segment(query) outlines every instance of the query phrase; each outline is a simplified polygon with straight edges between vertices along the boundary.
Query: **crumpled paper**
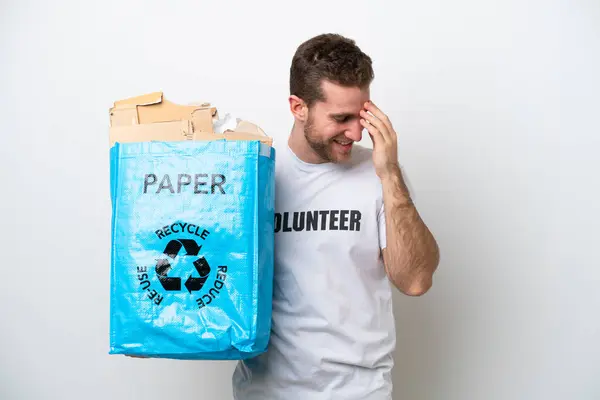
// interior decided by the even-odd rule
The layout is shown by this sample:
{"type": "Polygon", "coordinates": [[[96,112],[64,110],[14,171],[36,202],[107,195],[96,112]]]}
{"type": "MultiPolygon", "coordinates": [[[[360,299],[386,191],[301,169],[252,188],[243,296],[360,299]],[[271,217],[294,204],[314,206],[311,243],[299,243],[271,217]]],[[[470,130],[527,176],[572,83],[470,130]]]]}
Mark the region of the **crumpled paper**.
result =
{"type": "MultiPolygon", "coordinates": [[[[250,122],[234,116],[229,113],[225,113],[223,117],[220,117],[218,112],[213,119],[213,130],[215,134],[222,134],[228,131],[252,133],[261,135],[268,136],[259,126],[250,122]]],[[[200,101],[198,102],[192,102],[187,104],[197,106],[209,108],[212,105],[208,102],[204,102],[200,101]]]]}
{"type": "Polygon", "coordinates": [[[234,131],[238,125],[241,120],[235,117],[228,113],[221,118],[213,120],[213,125],[214,133],[222,134],[229,130],[234,131]]]}

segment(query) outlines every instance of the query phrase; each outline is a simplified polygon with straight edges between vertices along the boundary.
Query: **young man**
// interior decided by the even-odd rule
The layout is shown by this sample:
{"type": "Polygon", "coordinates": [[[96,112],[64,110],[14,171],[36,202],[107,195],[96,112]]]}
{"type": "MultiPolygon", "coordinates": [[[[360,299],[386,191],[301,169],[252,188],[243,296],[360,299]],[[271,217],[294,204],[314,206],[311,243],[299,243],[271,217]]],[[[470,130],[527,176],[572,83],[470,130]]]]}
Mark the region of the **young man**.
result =
{"type": "Polygon", "coordinates": [[[310,400],[315,399],[391,400],[395,332],[390,282],[403,293],[412,296],[422,295],[430,288],[439,257],[437,244],[413,204],[397,159],[397,135],[389,119],[370,99],[369,88],[374,76],[371,61],[352,41],[339,35],[328,34],[315,37],[300,45],[292,61],[290,81],[290,109],[295,121],[288,141],[277,147],[275,274],[271,341],[267,352],[253,359],[239,363],[233,375],[234,396],[238,400],[310,400]],[[373,142],[373,150],[354,144],[361,140],[363,129],[368,132],[373,142]]]}

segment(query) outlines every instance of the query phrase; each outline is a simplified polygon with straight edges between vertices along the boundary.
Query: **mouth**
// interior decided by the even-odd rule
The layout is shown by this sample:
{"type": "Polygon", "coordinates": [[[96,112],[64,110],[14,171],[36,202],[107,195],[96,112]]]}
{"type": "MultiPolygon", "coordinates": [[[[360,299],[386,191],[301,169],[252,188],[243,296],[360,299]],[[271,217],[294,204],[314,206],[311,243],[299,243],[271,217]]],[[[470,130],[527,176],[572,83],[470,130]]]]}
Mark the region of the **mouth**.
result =
{"type": "Polygon", "coordinates": [[[343,140],[335,139],[334,142],[335,143],[340,146],[343,150],[348,150],[352,147],[353,141],[349,140],[343,140]]]}

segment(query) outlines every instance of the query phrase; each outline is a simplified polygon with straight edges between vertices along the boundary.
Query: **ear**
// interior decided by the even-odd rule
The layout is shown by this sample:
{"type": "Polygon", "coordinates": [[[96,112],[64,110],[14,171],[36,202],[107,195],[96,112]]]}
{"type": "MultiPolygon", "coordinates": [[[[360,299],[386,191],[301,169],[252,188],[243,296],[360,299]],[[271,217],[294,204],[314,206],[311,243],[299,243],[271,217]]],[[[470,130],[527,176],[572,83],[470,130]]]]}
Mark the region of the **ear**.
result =
{"type": "Polygon", "coordinates": [[[290,110],[292,114],[296,120],[303,123],[306,122],[308,112],[308,108],[306,104],[302,99],[295,95],[291,95],[289,98],[290,110]]]}

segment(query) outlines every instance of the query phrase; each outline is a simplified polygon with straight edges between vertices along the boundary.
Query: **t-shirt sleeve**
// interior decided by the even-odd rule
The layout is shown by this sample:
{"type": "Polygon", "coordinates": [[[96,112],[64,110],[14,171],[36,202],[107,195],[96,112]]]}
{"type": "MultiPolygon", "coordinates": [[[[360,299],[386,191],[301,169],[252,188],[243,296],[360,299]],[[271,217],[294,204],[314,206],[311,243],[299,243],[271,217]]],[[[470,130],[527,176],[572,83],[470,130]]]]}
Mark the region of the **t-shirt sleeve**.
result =
{"type": "Polygon", "coordinates": [[[386,246],[386,228],[385,223],[386,225],[385,214],[385,208],[382,200],[382,204],[379,210],[378,215],[378,223],[379,241],[379,245],[380,249],[384,249],[386,246]]]}

